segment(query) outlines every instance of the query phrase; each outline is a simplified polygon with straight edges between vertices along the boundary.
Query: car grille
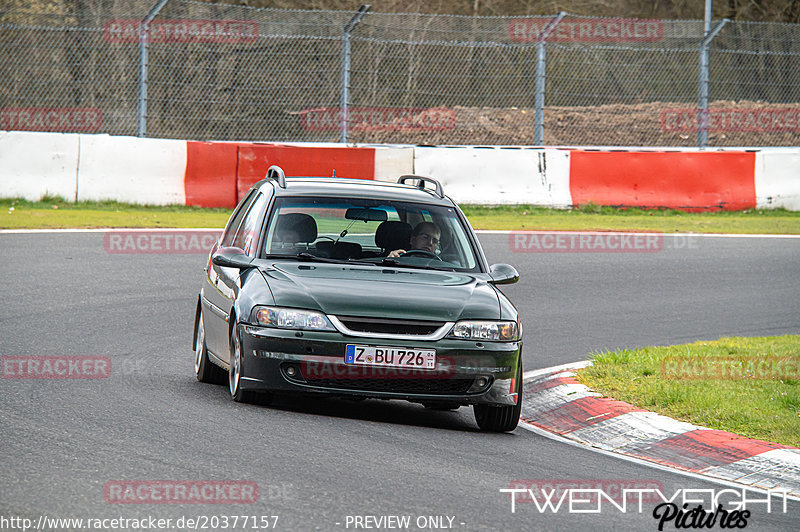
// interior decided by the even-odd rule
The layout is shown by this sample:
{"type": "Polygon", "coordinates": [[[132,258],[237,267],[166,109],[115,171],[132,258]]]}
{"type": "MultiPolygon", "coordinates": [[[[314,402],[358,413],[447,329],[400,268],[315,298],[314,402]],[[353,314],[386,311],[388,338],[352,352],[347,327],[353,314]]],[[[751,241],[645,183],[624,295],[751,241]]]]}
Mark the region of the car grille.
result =
{"type": "Polygon", "coordinates": [[[444,325],[445,322],[431,321],[390,319],[359,317],[338,316],[339,321],[352,331],[356,332],[386,334],[418,335],[420,336],[432,334],[444,325]]]}
{"type": "Polygon", "coordinates": [[[473,384],[474,379],[432,379],[305,379],[308,384],[321,387],[343,389],[366,391],[387,392],[417,394],[437,394],[446,395],[465,394],[473,384]]]}

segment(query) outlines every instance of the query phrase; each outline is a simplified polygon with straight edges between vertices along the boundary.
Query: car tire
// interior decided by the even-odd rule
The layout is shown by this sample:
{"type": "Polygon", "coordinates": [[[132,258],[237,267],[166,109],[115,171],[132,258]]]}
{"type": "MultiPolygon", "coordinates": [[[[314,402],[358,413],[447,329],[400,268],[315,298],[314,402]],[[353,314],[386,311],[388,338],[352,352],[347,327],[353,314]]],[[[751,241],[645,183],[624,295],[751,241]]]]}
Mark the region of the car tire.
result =
{"type": "Polygon", "coordinates": [[[198,382],[218,384],[224,382],[224,377],[223,370],[210,361],[206,344],[204,322],[200,307],[198,307],[196,322],[195,339],[195,372],[198,382]]]}
{"type": "Polygon", "coordinates": [[[234,325],[231,336],[230,347],[230,360],[228,376],[228,380],[230,396],[234,402],[253,403],[256,398],[255,392],[241,389],[242,363],[243,353],[241,347],[241,343],[237,327],[234,325]]]}
{"type": "Polygon", "coordinates": [[[518,394],[518,399],[515,405],[504,405],[498,406],[479,404],[473,405],[473,411],[476,422],[481,430],[487,432],[509,432],[513,430],[517,427],[521,413],[522,405],[522,359],[520,354],[517,370],[515,388],[518,394]]]}

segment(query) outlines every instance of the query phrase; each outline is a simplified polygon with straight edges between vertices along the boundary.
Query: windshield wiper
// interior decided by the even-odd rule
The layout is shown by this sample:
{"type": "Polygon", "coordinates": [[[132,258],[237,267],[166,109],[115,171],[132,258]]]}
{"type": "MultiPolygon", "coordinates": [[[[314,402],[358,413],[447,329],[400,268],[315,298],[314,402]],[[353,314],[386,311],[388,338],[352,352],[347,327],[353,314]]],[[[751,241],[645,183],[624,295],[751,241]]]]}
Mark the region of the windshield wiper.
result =
{"type": "Polygon", "coordinates": [[[296,254],[268,254],[263,258],[272,259],[295,260],[321,262],[325,263],[342,264],[362,264],[373,265],[374,263],[355,260],[356,259],[338,259],[326,257],[322,257],[306,252],[301,252],[296,254]]]}
{"type": "Polygon", "coordinates": [[[294,260],[309,261],[313,261],[337,263],[342,263],[340,260],[321,257],[305,252],[301,252],[297,254],[268,254],[263,257],[266,259],[294,260]]]}
{"type": "Polygon", "coordinates": [[[317,256],[307,252],[301,252],[297,254],[268,254],[263,258],[272,259],[296,260],[338,264],[353,264],[375,266],[386,266],[403,268],[422,269],[427,269],[439,271],[456,271],[451,267],[437,267],[434,265],[428,265],[410,264],[399,261],[393,258],[384,257],[379,261],[374,261],[354,259],[337,259],[317,256]]]}

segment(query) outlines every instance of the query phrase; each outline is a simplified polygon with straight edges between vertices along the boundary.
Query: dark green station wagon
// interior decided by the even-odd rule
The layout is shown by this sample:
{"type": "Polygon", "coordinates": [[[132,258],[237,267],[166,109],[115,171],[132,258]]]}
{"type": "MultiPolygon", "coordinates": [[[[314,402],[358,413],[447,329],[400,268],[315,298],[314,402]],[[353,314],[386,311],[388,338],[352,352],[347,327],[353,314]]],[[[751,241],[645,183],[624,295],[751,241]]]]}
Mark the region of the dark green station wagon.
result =
{"type": "Polygon", "coordinates": [[[495,285],[517,282],[518,272],[505,263],[489,266],[473,229],[457,205],[444,194],[440,182],[423,176],[401,176],[397,183],[337,178],[286,178],[282,169],[274,165],[236,207],[219,241],[211,251],[196,311],[194,337],[196,379],[205,382],[227,382],[233,401],[268,400],[276,394],[310,393],[353,398],[401,399],[444,410],[472,404],[477,425],[485,431],[511,431],[517,426],[522,402],[522,331],[517,310],[495,285]]]}

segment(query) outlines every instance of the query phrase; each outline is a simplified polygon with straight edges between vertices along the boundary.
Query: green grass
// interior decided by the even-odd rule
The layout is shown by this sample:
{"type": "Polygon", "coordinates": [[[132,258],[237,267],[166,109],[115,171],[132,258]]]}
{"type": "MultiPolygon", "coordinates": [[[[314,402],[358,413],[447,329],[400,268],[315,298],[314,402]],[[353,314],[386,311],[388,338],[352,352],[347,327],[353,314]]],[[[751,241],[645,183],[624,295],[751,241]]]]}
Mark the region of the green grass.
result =
{"type": "Polygon", "coordinates": [[[800,447],[800,334],[787,336],[750,338],[738,337],[666,347],[650,347],[601,353],[592,357],[593,365],[578,372],[578,381],[605,395],[670,417],[706,427],[728,431],[747,437],[800,447]]]}
{"type": "Polygon", "coordinates": [[[754,210],[735,212],[726,211],[689,213],[677,210],[659,209],[650,210],[603,207],[591,204],[571,210],[560,210],[526,206],[503,206],[499,207],[461,206],[474,228],[485,229],[546,230],[652,231],[666,233],[683,232],[710,233],[757,234],[800,234],[800,212],[787,211],[783,209],[769,210],[754,210]]]}
{"type": "Polygon", "coordinates": [[[48,197],[37,202],[15,199],[0,199],[0,228],[7,229],[38,228],[93,228],[116,227],[148,227],[223,228],[231,213],[231,209],[203,208],[172,205],[168,206],[144,206],[121,203],[112,201],[71,203],[61,198],[48,197]]]}
{"type": "MultiPolygon", "coordinates": [[[[800,234],[800,212],[782,210],[755,210],[739,212],[719,212],[689,213],[673,210],[649,210],[602,207],[592,204],[572,210],[564,210],[525,206],[502,206],[496,207],[464,205],[462,208],[475,229],[526,230],[573,230],[681,232],[800,234]]],[[[17,199],[0,199],[0,229],[44,228],[139,227],[223,227],[230,214],[231,209],[209,209],[180,206],[140,206],[109,201],[72,203],[58,197],[45,197],[41,201],[33,202],[17,199]]]]}

